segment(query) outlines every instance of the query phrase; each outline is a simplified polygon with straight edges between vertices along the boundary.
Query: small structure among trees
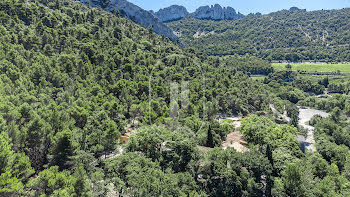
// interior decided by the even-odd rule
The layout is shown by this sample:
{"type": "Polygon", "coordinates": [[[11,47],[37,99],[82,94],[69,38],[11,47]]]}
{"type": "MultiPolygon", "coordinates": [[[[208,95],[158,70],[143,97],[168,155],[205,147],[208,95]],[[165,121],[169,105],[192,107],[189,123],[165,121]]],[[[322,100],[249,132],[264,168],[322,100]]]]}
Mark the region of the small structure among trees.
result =
{"type": "Polygon", "coordinates": [[[128,129],[120,138],[120,143],[123,144],[127,144],[129,139],[132,134],[131,129],[128,129]]]}

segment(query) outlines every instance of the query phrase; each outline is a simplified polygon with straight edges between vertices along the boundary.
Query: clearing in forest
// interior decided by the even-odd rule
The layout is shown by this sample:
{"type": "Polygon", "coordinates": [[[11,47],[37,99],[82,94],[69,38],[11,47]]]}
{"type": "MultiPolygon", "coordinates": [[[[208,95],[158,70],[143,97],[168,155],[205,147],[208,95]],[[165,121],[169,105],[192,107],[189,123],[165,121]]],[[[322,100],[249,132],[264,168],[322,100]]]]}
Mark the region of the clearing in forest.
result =
{"type": "Polygon", "coordinates": [[[238,132],[240,131],[234,131],[236,132],[229,133],[226,138],[226,141],[223,141],[222,146],[222,147],[224,150],[230,147],[234,148],[237,152],[246,152],[247,150],[247,148],[242,144],[246,144],[243,140],[243,135],[238,132]]]}
{"type": "MultiPolygon", "coordinates": [[[[248,151],[248,148],[245,146],[249,145],[243,140],[243,136],[239,131],[240,126],[241,128],[241,117],[226,117],[228,118],[219,119],[219,122],[222,123],[227,123],[232,126],[233,126],[233,131],[227,135],[226,140],[222,142],[222,149],[226,149],[229,147],[233,148],[238,152],[244,152],[248,151]]],[[[206,152],[211,150],[213,148],[202,146],[197,146],[200,150],[206,152]]]]}
{"type": "MultiPolygon", "coordinates": [[[[239,131],[240,126],[241,128],[241,117],[233,117],[231,118],[226,118],[226,120],[231,120],[232,122],[230,125],[234,127],[233,132],[229,133],[226,138],[226,140],[222,142],[222,147],[224,150],[230,147],[234,148],[237,152],[246,152],[248,148],[244,147],[248,144],[247,143],[243,141],[243,136],[239,131]]],[[[223,120],[219,121],[222,122],[223,120]]]]}

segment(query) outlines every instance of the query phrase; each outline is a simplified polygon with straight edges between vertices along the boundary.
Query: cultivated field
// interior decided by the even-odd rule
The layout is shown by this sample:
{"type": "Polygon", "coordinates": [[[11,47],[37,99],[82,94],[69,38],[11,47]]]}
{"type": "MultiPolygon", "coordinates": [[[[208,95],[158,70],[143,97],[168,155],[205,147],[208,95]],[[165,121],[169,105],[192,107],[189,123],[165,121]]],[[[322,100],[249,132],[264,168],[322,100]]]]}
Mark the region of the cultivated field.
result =
{"type": "MultiPolygon", "coordinates": [[[[339,71],[343,73],[350,73],[350,64],[316,64],[310,63],[291,63],[292,69],[294,71],[298,71],[298,70],[302,71],[317,72],[335,72],[339,71]]],[[[276,71],[286,70],[286,67],[287,63],[281,63],[279,64],[272,64],[272,65],[276,71]]]]}

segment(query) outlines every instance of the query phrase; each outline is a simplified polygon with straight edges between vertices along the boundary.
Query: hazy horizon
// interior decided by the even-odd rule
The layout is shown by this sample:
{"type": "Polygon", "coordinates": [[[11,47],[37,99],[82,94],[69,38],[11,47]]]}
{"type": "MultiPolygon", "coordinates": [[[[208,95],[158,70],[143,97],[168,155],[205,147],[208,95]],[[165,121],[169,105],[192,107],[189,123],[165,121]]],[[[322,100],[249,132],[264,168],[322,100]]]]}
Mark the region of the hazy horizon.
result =
{"type": "Polygon", "coordinates": [[[144,0],[128,0],[146,10],[152,10],[157,11],[162,8],[168,7],[172,5],[180,5],[186,7],[189,12],[194,12],[198,7],[203,6],[209,5],[219,4],[224,7],[229,6],[233,8],[237,11],[244,14],[255,13],[259,12],[265,14],[293,7],[297,7],[301,9],[306,9],[309,11],[327,9],[327,10],[334,9],[350,8],[350,0],[336,0],[332,1],[322,0],[284,0],[286,1],[267,0],[263,1],[259,0],[232,1],[228,0],[199,0],[195,1],[183,0],[144,0]]]}

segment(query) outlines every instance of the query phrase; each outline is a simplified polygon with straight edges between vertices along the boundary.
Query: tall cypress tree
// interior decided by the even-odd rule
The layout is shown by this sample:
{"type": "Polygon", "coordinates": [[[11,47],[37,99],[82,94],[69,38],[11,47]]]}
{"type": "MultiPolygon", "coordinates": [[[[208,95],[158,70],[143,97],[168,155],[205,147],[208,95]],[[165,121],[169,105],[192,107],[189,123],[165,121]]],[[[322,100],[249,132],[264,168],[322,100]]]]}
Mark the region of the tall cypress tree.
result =
{"type": "Polygon", "coordinates": [[[210,125],[209,124],[207,139],[207,147],[209,147],[214,148],[214,144],[212,130],[210,125]]]}

